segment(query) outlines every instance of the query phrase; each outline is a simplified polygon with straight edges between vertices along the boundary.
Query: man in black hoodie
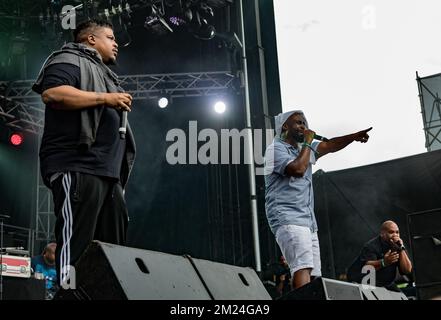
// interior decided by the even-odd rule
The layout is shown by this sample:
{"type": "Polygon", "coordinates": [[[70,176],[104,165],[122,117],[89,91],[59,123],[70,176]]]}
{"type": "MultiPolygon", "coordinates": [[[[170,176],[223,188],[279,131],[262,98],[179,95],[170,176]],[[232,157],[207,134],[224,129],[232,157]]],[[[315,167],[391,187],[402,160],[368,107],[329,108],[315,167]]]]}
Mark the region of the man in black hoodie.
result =
{"type": "Polygon", "coordinates": [[[42,96],[43,101],[46,105],[44,130],[40,150],[40,160],[41,172],[44,182],[52,190],[56,219],[55,233],[57,242],[56,257],[57,274],[61,285],[75,286],[70,281],[72,267],[93,239],[124,246],[128,222],[128,215],[123,192],[135,159],[135,145],[132,132],[127,123],[127,136],[118,134],[123,113],[131,111],[132,97],[121,88],[116,74],[107,67],[115,63],[118,52],[118,48],[111,24],[98,20],[89,20],[78,25],[74,32],[74,43],[68,43],[59,51],[52,53],[44,63],[33,89],[42,96]]]}

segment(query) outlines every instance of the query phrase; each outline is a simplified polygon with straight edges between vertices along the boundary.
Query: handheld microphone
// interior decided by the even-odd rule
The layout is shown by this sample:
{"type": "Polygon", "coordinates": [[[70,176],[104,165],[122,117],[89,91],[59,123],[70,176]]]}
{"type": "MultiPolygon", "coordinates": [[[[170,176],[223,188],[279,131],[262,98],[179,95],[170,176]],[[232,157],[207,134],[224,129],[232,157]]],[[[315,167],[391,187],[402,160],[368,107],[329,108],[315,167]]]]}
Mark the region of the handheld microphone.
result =
{"type": "Polygon", "coordinates": [[[120,126],[119,131],[120,137],[121,139],[125,139],[127,124],[127,111],[122,111],[120,122],[120,126]]]}
{"type": "Polygon", "coordinates": [[[405,250],[405,248],[403,244],[402,244],[398,241],[396,243],[395,241],[395,245],[402,251],[403,250],[405,250]]]}
{"type": "Polygon", "coordinates": [[[325,137],[315,134],[314,133],[314,138],[315,140],[319,140],[325,142],[329,141],[330,140],[325,137]]]}

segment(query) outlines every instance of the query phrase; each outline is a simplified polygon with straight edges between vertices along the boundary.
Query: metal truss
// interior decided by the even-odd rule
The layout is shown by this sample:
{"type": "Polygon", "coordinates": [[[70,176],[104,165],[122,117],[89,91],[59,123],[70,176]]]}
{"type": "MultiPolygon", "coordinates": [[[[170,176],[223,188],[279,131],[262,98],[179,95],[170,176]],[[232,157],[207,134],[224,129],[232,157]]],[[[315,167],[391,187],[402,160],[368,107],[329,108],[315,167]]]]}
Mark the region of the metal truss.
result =
{"type": "Polygon", "coordinates": [[[441,74],[437,74],[425,77],[419,77],[417,72],[417,80],[423,120],[427,151],[441,150],[441,97],[440,99],[441,91],[441,74]]]}
{"type": "Polygon", "coordinates": [[[237,78],[229,72],[208,72],[204,73],[185,73],[163,74],[123,76],[119,77],[122,82],[123,88],[132,95],[134,99],[142,99],[157,98],[162,94],[168,94],[172,97],[192,97],[211,96],[221,94],[229,89],[233,88],[234,80],[237,78]]]}
{"type": "MultiPolygon", "coordinates": [[[[140,75],[130,75],[120,76],[121,84],[125,91],[131,94],[135,100],[150,99],[155,99],[164,94],[166,94],[173,98],[213,96],[224,94],[235,87],[238,77],[229,72],[223,71],[218,72],[182,73],[140,75]]],[[[39,95],[31,90],[34,80],[21,80],[12,82],[0,81],[0,116],[7,125],[19,129],[35,134],[39,134],[42,130],[44,123],[44,106],[39,95]]]]}
{"type": "MultiPolygon", "coordinates": [[[[185,73],[120,76],[121,84],[125,91],[131,94],[135,100],[156,99],[165,94],[173,98],[198,97],[219,95],[234,88],[238,78],[229,72],[206,72],[204,73],[185,73]]],[[[19,129],[38,135],[42,134],[44,123],[44,106],[39,95],[31,90],[34,80],[23,80],[11,82],[0,81],[0,116],[7,125],[19,129]]],[[[36,234],[36,241],[50,242],[54,237],[55,216],[53,212],[53,203],[51,193],[43,183],[39,174],[37,174],[38,179],[37,186],[37,208],[35,224],[36,234]]]]}
{"type": "Polygon", "coordinates": [[[45,186],[43,182],[40,174],[37,174],[37,180],[38,178],[37,187],[37,204],[36,202],[37,209],[35,225],[35,241],[43,241],[47,243],[55,239],[54,228],[55,230],[55,221],[56,219],[54,214],[52,194],[50,190],[45,186]]]}
{"type": "MultiPolygon", "coordinates": [[[[33,105],[21,102],[21,101],[13,97],[9,97],[4,95],[5,94],[0,94],[0,115],[6,125],[12,127],[29,132],[35,134],[42,132],[44,121],[44,110],[43,106],[39,105],[33,105]]],[[[0,82],[0,87],[2,84],[0,82]]]]}

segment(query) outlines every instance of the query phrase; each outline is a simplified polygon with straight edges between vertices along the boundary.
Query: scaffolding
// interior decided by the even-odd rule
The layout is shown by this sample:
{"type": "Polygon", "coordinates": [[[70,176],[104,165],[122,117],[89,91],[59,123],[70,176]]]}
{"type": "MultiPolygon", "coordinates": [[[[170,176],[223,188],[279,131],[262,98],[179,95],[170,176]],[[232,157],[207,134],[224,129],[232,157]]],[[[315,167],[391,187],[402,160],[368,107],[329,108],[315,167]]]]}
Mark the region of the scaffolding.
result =
{"type": "Polygon", "coordinates": [[[441,99],[440,95],[441,91],[441,74],[438,74],[420,78],[417,72],[417,80],[423,120],[425,134],[426,146],[428,152],[441,149],[441,99]]]}
{"type": "MultiPolygon", "coordinates": [[[[136,100],[157,99],[163,95],[167,95],[172,98],[215,96],[221,95],[236,88],[239,78],[228,71],[213,72],[185,73],[136,75],[124,75],[119,77],[122,87],[136,100]]],[[[39,95],[31,89],[35,80],[20,80],[18,81],[0,81],[0,117],[7,126],[22,130],[41,137],[44,125],[44,106],[39,95]]],[[[54,239],[54,233],[55,217],[51,192],[44,184],[38,172],[37,175],[37,185],[35,227],[35,240],[49,242],[54,239]]]]}
{"type": "MultiPolygon", "coordinates": [[[[162,95],[166,94],[174,98],[191,97],[212,96],[221,95],[234,87],[238,78],[229,72],[223,71],[219,72],[182,73],[164,74],[136,75],[128,75],[120,76],[121,84],[125,91],[131,94],[134,100],[153,99],[157,99],[162,95]]],[[[18,81],[0,81],[0,115],[6,125],[35,134],[41,133],[44,125],[44,106],[39,95],[33,92],[31,88],[35,80],[22,80],[18,81]]]]}
{"type": "MultiPolygon", "coordinates": [[[[56,219],[54,213],[52,194],[50,190],[46,187],[40,174],[37,174],[37,183],[36,206],[37,210],[35,218],[35,240],[44,242],[48,243],[54,240],[55,236],[54,232],[56,219]]],[[[39,164],[37,167],[39,171],[39,164]]]]}

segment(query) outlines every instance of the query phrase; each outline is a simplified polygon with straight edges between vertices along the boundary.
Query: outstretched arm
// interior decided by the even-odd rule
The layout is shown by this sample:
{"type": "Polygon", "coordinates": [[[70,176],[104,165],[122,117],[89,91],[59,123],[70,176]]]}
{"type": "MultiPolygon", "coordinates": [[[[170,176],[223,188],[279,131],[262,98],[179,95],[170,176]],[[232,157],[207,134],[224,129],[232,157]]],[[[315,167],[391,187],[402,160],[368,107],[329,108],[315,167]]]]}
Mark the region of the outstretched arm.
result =
{"type": "Polygon", "coordinates": [[[318,156],[320,157],[326,154],[339,151],[354,141],[357,141],[362,143],[366,143],[369,138],[368,132],[373,128],[371,128],[364,130],[351,134],[339,137],[333,138],[326,142],[322,142],[317,146],[317,150],[319,154],[318,156]]]}

